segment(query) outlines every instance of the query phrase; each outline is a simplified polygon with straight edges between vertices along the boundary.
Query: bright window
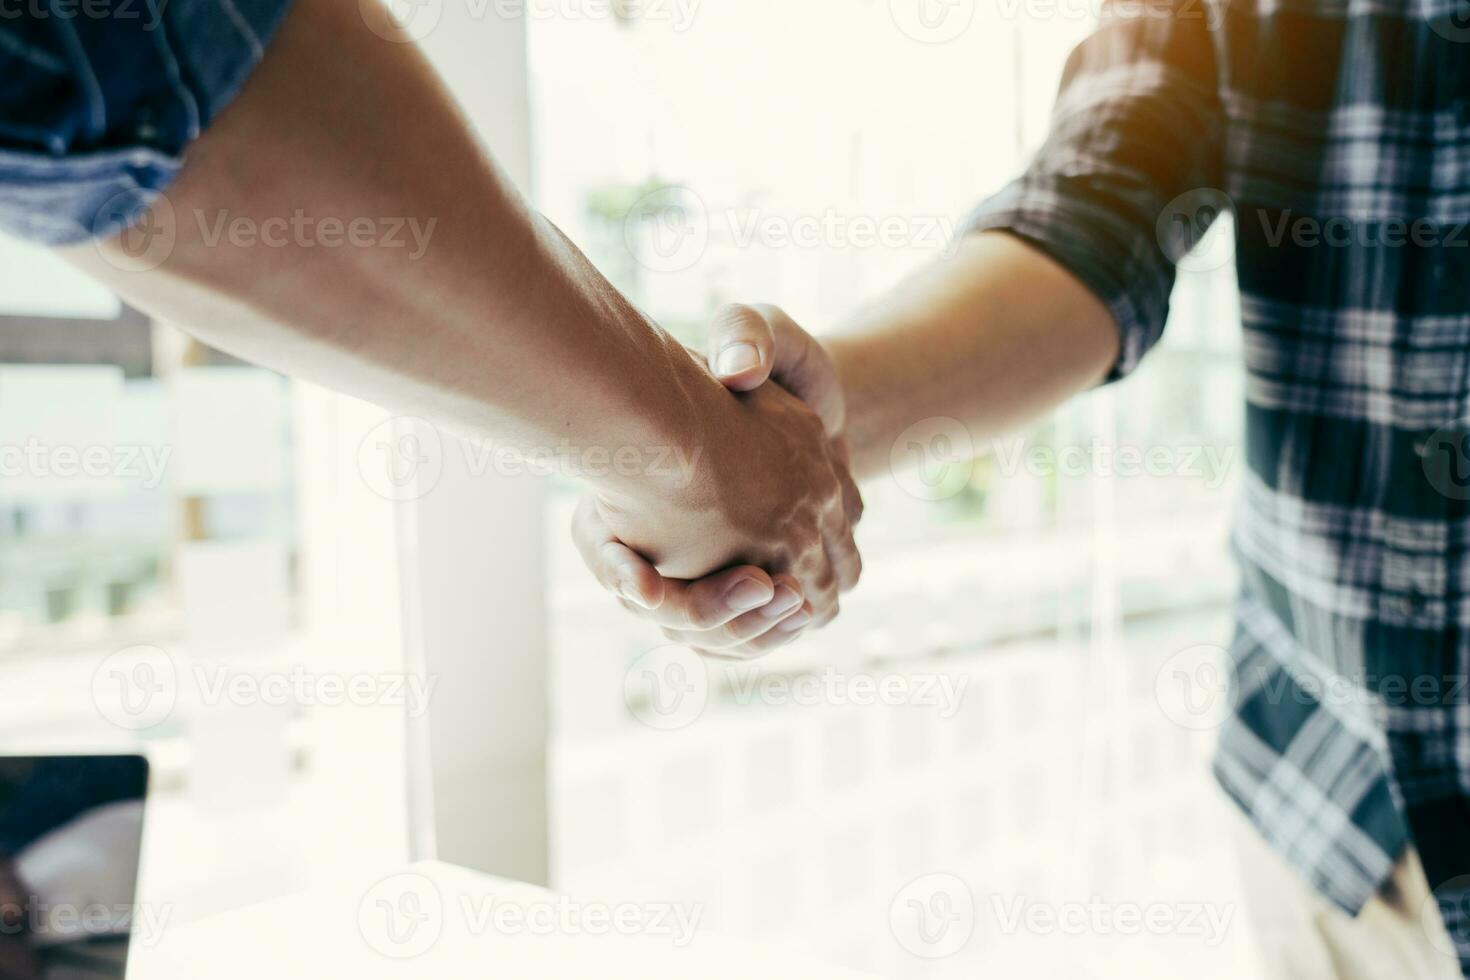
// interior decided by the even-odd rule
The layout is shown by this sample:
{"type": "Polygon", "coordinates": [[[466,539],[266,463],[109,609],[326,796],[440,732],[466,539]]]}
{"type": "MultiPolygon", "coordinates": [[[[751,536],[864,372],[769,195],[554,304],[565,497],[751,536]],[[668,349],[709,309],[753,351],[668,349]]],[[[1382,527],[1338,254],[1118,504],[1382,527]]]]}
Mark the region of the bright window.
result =
{"type": "MultiPolygon", "coordinates": [[[[1181,276],[1168,340],[1128,384],[1083,397],[1021,440],[999,440],[934,492],[908,475],[866,485],[865,579],[833,626],[751,669],[711,666],[703,711],[657,731],[624,698],[661,637],[627,618],[588,578],[564,538],[571,489],[556,498],[551,528],[554,643],[553,870],[559,888],[701,902],[712,926],[769,941],[818,942],[824,953],[887,976],[919,975],[925,964],[900,947],[887,925],[908,881],[945,872],[969,881],[983,926],[963,952],[921,975],[974,976],[976,969],[1024,962],[1027,975],[1072,976],[1080,944],[1042,946],[994,928],[995,901],[1191,895],[1203,879],[1223,882],[1199,901],[1232,902],[1228,834],[1204,835],[1227,819],[1205,768],[1211,736],[1165,705],[1156,689],[1178,651],[1225,642],[1232,577],[1224,539],[1238,443],[1239,376],[1232,269],[1181,276]],[[838,703],[863,676],[962,689],[953,706],[864,708],[838,703]],[[1129,453],[1156,450],[1147,468],[1129,453]]],[[[686,22],[663,17],[533,19],[530,31],[536,200],[625,292],[676,335],[697,346],[703,318],[721,301],[776,302],[816,333],[953,243],[955,224],[1018,169],[1041,138],[1066,51],[1089,29],[1083,18],[1027,18],[1025,6],[949,4],[975,18],[946,44],[917,40],[902,3],[707,1],[686,22]]],[[[1242,947],[1196,948],[1203,975],[1235,976],[1242,947]]],[[[1157,952],[1135,946],[1120,963],[1132,970],[1157,952]]]]}

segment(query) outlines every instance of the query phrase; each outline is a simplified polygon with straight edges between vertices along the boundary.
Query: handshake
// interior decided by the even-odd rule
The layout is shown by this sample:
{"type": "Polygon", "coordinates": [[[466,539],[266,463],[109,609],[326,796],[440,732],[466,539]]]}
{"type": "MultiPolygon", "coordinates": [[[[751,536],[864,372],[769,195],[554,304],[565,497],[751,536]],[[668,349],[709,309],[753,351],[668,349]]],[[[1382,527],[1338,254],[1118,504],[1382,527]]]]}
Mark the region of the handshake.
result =
{"type": "MultiPolygon", "coordinates": [[[[862,564],[852,535],[863,509],[844,438],[845,404],[835,365],[821,345],[776,307],[731,305],[718,310],[709,326],[707,383],[687,381],[682,363],[675,372],[691,398],[691,418],[672,430],[687,432],[690,445],[678,447],[696,464],[686,485],[594,489],[581,498],[572,533],[583,559],[604,587],[616,594],[625,607],[657,623],[669,639],[710,655],[742,658],[762,655],[835,618],[840,594],[857,584],[862,564]]],[[[685,351],[696,363],[705,361],[697,352],[685,351]]]]}

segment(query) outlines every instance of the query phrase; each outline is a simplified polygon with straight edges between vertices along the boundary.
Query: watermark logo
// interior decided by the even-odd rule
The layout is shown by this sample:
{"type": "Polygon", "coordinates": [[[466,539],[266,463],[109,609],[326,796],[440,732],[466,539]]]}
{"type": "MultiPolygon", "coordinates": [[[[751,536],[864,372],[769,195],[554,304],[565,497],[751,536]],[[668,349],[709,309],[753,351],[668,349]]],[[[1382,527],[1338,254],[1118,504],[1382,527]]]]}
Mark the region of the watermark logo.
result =
{"type": "Polygon", "coordinates": [[[674,948],[683,949],[694,941],[704,913],[704,906],[665,902],[585,902],[528,888],[513,889],[511,894],[463,894],[447,900],[430,877],[407,871],[382,880],[365,893],[358,906],[359,932],[372,949],[388,959],[405,960],[423,956],[439,942],[450,920],[470,936],[647,936],[667,939],[674,948]]]}
{"type": "Polygon", "coordinates": [[[941,256],[953,255],[960,241],[955,220],[949,215],[851,212],[832,207],[806,212],[783,212],[745,205],[713,208],[691,190],[681,187],[665,187],[645,194],[629,209],[624,219],[625,246],[636,261],[655,272],[680,272],[700,262],[712,247],[737,249],[884,250],[920,249],[941,256]]]}
{"type": "Polygon", "coordinates": [[[1431,9],[1436,11],[1428,18],[1429,27],[1438,35],[1454,43],[1463,43],[1470,42],[1470,0],[1443,0],[1443,12],[1434,9],[1440,4],[1430,4],[1431,9]]]}
{"type": "Polygon", "coordinates": [[[691,649],[677,645],[665,645],[646,652],[631,664],[624,677],[624,700],[631,714],[648,727],[664,731],[682,729],[701,717],[709,698],[710,681],[705,661],[691,649]]]}
{"type": "Polygon", "coordinates": [[[322,708],[398,707],[414,718],[426,714],[438,685],[438,676],[401,673],[314,673],[300,663],[281,670],[239,670],[226,663],[198,663],[182,666],[167,652],[155,646],[141,645],[117,651],[100,662],[92,677],[92,698],[97,711],[106,720],[128,731],[142,731],[164,723],[173,713],[185,691],[204,708],[222,705],[322,708]]]}
{"type": "Polygon", "coordinates": [[[1460,949],[1470,946],[1470,875],[1461,875],[1449,879],[1439,885],[1424,900],[1420,909],[1421,925],[1432,946],[1448,957],[1457,959],[1460,949]]]}
{"type": "Polygon", "coordinates": [[[1198,188],[1180,195],[1167,204],[1156,222],[1156,237],[1161,249],[1178,270],[1186,272],[1210,272],[1226,266],[1233,258],[1234,250],[1232,238],[1228,230],[1234,214],[1233,201],[1223,192],[1213,188],[1198,188]]]}
{"type": "Polygon", "coordinates": [[[612,476],[648,478],[668,487],[685,488],[694,484],[704,448],[667,445],[581,445],[564,439],[554,445],[523,447],[485,438],[444,438],[433,424],[418,417],[400,417],[380,423],[360,442],[358,456],[359,471],[371,490],[386,499],[400,503],[420,499],[432,492],[441,480],[447,454],[457,451],[466,475],[479,479],[491,474],[507,478],[560,476],[575,480],[597,480],[612,476]]]}
{"type": "Polygon", "coordinates": [[[1206,947],[1218,947],[1227,936],[1237,910],[1235,904],[1194,901],[1112,901],[1096,895],[1074,900],[1057,900],[1018,894],[989,893],[978,902],[964,880],[950,873],[932,873],[916,879],[901,889],[889,906],[890,928],[897,942],[908,952],[923,959],[941,959],[960,952],[980,927],[983,917],[985,930],[996,935],[1157,937],[1172,936],[1196,938],[1206,947]]]}
{"type": "Polygon", "coordinates": [[[94,671],[91,682],[93,703],[100,715],[107,721],[125,730],[140,731],[158,726],[170,716],[177,702],[179,690],[179,673],[171,656],[160,648],[148,645],[138,645],[116,651],[104,659],[94,671]]]}
{"type": "Polygon", "coordinates": [[[406,872],[384,879],[375,885],[363,896],[358,908],[358,927],[363,938],[374,951],[390,959],[411,959],[424,955],[440,940],[444,926],[444,901],[439,889],[432,880],[422,874],[406,872]]]}
{"type": "Polygon", "coordinates": [[[130,273],[150,271],[159,267],[171,256],[178,239],[178,226],[174,208],[166,195],[157,195],[144,211],[139,212],[139,198],[135,192],[125,192],[114,196],[102,205],[94,219],[95,248],[102,259],[114,268],[130,273]]]}
{"type": "Polygon", "coordinates": [[[967,427],[957,419],[946,417],[933,417],[916,422],[901,433],[892,446],[890,456],[891,471],[898,485],[912,496],[924,501],[938,501],[951,498],[960,493],[969,485],[974,465],[975,445],[967,427]]]}
{"type": "Polygon", "coordinates": [[[405,502],[421,499],[436,487],[442,476],[444,461],[443,441],[437,429],[426,420],[414,417],[399,417],[382,422],[367,434],[360,444],[357,455],[359,471],[364,481],[372,491],[389,501],[405,502]]]}
{"type": "Polygon", "coordinates": [[[443,15],[443,0],[359,0],[359,13],[365,25],[377,36],[392,43],[409,43],[424,40],[438,25],[443,15]]]}
{"type": "Polygon", "coordinates": [[[1201,644],[1182,649],[1171,655],[1160,668],[1155,679],[1155,695],[1157,704],[1168,719],[1182,728],[1200,731],[1218,728],[1234,711],[1237,686],[1233,684],[1229,669],[1229,655],[1221,646],[1201,644]]]}
{"type": "Polygon", "coordinates": [[[1431,486],[1446,498],[1459,501],[1470,500],[1470,421],[1459,420],[1440,427],[1416,447],[1420,456],[1424,473],[1431,486]]]}
{"type": "Polygon", "coordinates": [[[966,32],[974,20],[976,12],[976,0],[889,0],[890,13],[895,24],[906,36],[925,44],[944,44],[956,39],[966,32]]]}
{"type": "Polygon", "coordinates": [[[940,959],[955,955],[965,947],[975,931],[976,913],[974,897],[966,882],[957,876],[949,873],[930,873],[915,879],[903,887],[894,897],[889,907],[889,924],[891,933],[902,948],[914,956],[925,959],[940,959]]]}
{"type": "MultiPolygon", "coordinates": [[[[264,248],[301,250],[349,248],[400,251],[409,262],[420,260],[427,252],[438,222],[437,218],[356,215],[348,217],[316,215],[299,208],[288,214],[261,217],[224,210],[193,209],[184,215],[192,241],[208,249],[226,246],[236,249],[264,248]]],[[[134,192],[115,195],[99,209],[94,221],[98,252],[110,265],[127,272],[149,271],[163,265],[178,245],[181,217],[165,195],[156,196],[146,210],[139,211],[140,201],[134,192]]]]}
{"type": "Polygon", "coordinates": [[[624,219],[624,240],[629,253],[644,267],[656,273],[676,273],[692,268],[703,256],[710,242],[710,223],[708,210],[702,198],[690,189],[680,186],[667,186],[646,193],[635,202],[624,219]]]}

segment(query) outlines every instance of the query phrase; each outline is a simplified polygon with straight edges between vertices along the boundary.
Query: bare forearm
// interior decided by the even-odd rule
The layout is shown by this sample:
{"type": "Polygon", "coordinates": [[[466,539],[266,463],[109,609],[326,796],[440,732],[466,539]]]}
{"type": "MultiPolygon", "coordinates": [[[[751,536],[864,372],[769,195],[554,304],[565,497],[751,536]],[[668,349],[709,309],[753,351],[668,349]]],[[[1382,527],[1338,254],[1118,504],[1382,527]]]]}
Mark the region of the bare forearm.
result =
{"type": "Polygon", "coordinates": [[[852,319],[824,343],[836,363],[847,399],[847,432],[856,476],[870,476],[889,468],[893,442],[912,424],[934,417],[953,417],[964,424],[976,440],[1002,434],[1035,419],[1072,395],[1101,381],[1118,354],[1119,337],[1111,315],[1090,290],[1055,262],[1010,235],[985,232],[965,240],[955,254],[918,272],[852,319]]]}
{"type": "Polygon", "coordinates": [[[129,262],[113,242],[106,260],[87,247],[72,256],[142,307],[241,357],[458,428],[522,446],[657,446],[688,438],[693,403],[720,391],[675,342],[629,305],[551,225],[528,208],[474,137],[438,80],[412,45],[387,42],[367,28],[355,0],[299,0],[256,73],[235,102],[195,144],[167,199],[176,241],[162,267],[146,272],[118,270],[129,262]],[[341,240],[355,220],[364,233],[357,242],[341,240]]]}

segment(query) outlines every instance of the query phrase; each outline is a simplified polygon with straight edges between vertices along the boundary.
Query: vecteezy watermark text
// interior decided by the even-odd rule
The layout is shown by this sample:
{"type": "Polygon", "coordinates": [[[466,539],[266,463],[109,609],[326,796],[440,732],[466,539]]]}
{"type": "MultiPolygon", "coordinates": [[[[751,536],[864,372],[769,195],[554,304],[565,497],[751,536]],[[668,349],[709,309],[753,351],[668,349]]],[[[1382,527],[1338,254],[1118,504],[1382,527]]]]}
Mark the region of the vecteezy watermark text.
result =
{"type": "Polygon", "coordinates": [[[930,710],[943,721],[953,718],[963,706],[970,682],[969,675],[938,672],[848,672],[829,666],[818,672],[794,675],[769,673],[750,665],[710,661],[680,644],[666,644],[648,651],[631,663],[624,676],[624,699],[630,714],[649,727],[660,730],[678,730],[700,719],[711,699],[722,694],[727,704],[781,708],[914,708],[930,710]]]}
{"type": "MultiPolygon", "coordinates": [[[[0,22],[25,19],[30,22],[52,20],[62,22],[80,20],[98,21],[111,20],[132,22],[141,21],[143,31],[148,32],[156,30],[160,25],[170,0],[160,0],[156,3],[150,3],[145,0],[0,0],[0,22]]],[[[44,52],[32,52],[32,57],[47,58],[44,52]]]]}
{"type": "Polygon", "coordinates": [[[146,644],[118,650],[101,661],[92,676],[92,700],[102,718],[131,732],[153,728],[168,720],[186,691],[203,707],[235,706],[327,708],[400,707],[411,717],[421,717],[428,710],[439,681],[438,675],[390,672],[329,672],[312,670],[299,663],[278,670],[255,666],[245,669],[223,662],[182,664],[164,649],[146,644]]]}
{"type": "Polygon", "coordinates": [[[759,704],[770,706],[821,707],[902,707],[907,706],[933,708],[940,719],[950,719],[960,710],[970,679],[969,675],[940,673],[847,673],[830,666],[819,672],[792,676],[764,673],[756,669],[729,670],[726,686],[735,702],[742,705],[759,704]]]}
{"type": "Polygon", "coordinates": [[[160,942],[174,911],[173,904],[86,902],[49,902],[30,894],[22,901],[0,902],[0,937],[27,936],[48,944],[127,935],[135,943],[150,947],[160,942]]]}
{"type": "Polygon", "coordinates": [[[1012,896],[991,895],[989,904],[996,926],[1002,934],[1064,935],[1183,936],[1199,938],[1206,947],[1217,947],[1225,938],[1236,909],[1235,904],[1194,901],[1109,901],[1095,895],[1085,900],[1055,902],[1034,900],[1022,895],[1012,896]]]}
{"type": "Polygon", "coordinates": [[[1203,643],[1174,652],[1163,662],[1155,676],[1155,696],[1161,712],[1176,725],[1193,730],[1217,729],[1233,714],[1246,691],[1252,704],[1314,708],[1321,706],[1371,711],[1378,708],[1443,707],[1464,702],[1470,687],[1470,676],[1454,672],[1412,674],[1389,672],[1320,673],[1303,671],[1293,673],[1247,661],[1244,670],[1224,647],[1203,643]]]}
{"type": "Polygon", "coordinates": [[[676,490],[692,487],[704,448],[663,445],[584,445],[562,440],[556,444],[523,448],[485,438],[445,439],[433,424],[421,418],[400,417],[382,422],[364,437],[358,451],[359,471],[368,487],[383,498],[400,502],[421,499],[434,490],[443,474],[446,452],[460,452],[463,471],[475,479],[492,474],[511,478],[560,476],[575,479],[590,479],[646,477],[676,490]]]}
{"type": "Polygon", "coordinates": [[[193,213],[200,239],[207,247],[218,247],[222,242],[236,248],[264,247],[274,249],[286,248],[321,249],[354,248],[408,249],[407,258],[415,262],[426,253],[438,222],[437,218],[420,219],[416,217],[317,217],[297,208],[290,216],[257,217],[233,214],[228,210],[209,212],[196,209],[193,213]]]}
{"type": "Polygon", "coordinates": [[[1202,21],[1214,30],[1223,22],[1224,12],[1222,5],[1202,0],[1097,0],[999,0],[998,9],[1003,20],[1019,19],[1045,21],[1064,20],[1093,24],[1117,20],[1165,19],[1175,22],[1202,21]]]}
{"type": "Polygon", "coordinates": [[[1339,215],[1324,218],[1310,215],[1298,215],[1287,209],[1273,214],[1260,208],[1257,213],[1263,239],[1268,246],[1278,249],[1288,242],[1298,248],[1313,248],[1321,246],[1332,248],[1401,248],[1406,247],[1459,249],[1470,248],[1470,222],[1451,223],[1423,217],[1405,218],[1391,216],[1368,218],[1339,215]]]}
{"type": "Polygon", "coordinates": [[[0,444],[0,478],[44,480],[104,479],[111,478],[139,481],[143,489],[153,490],[162,484],[172,455],[172,447],[148,445],[52,445],[33,437],[20,444],[0,444]]]}
{"type": "Polygon", "coordinates": [[[667,939],[674,948],[683,949],[694,940],[705,911],[703,905],[672,902],[612,902],[586,901],[528,890],[512,894],[463,894],[450,903],[432,879],[416,872],[404,872],[382,880],[366,891],[358,906],[359,931],[369,946],[385,957],[404,960],[425,954],[438,942],[451,916],[468,936],[641,936],[667,939]]]}
{"type": "Polygon", "coordinates": [[[630,206],[624,218],[624,243],[630,255],[644,267],[659,273],[677,273],[696,266],[711,247],[722,249],[827,249],[831,250],[918,249],[941,255],[951,255],[961,240],[955,220],[949,215],[870,213],[829,207],[822,211],[794,212],[755,207],[711,208],[695,190],[679,185],[668,185],[648,191],[630,206]]]}
{"type": "Polygon", "coordinates": [[[1210,489],[1216,489],[1224,483],[1238,458],[1240,447],[1211,445],[1112,445],[1094,437],[1088,444],[1047,445],[1027,443],[1025,439],[991,440],[991,454],[1000,475],[1009,477],[1024,473],[1036,477],[1056,476],[1071,477],[1090,476],[1131,478],[1148,477],[1177,477],[1199,479],[1210,489]]]}
{"type": "Polygon", "coordinates": [[[371,31],[386,40],[397,43],[423,40],[435,31],[443,19],[446,6],[456,11],[455,21],[480,22],[492,17],[509,21],[607,21],[669,24],[674,33],[682,33],[692,27],[702,0],[358,0],[362,20],[371,31]]]}
{"type": "Polygon", "coordinates": [[[1001,478],[1018,477],[1174,478],[1200,481],[1210,490],[1218,489],[1228,479],[1239,458],[1239,447],[1230,445],[1172,443],[1115,445],[1096,437],[1085,443],[1046,444],[1022,438],[976,441],[963,421],[948,417],[930,417],[910,425],[896,439],[890,451],[891,471],[896,482],[907,492],[921,500],[940,501],[956,496],[969,486],[977,463],[984,458],[1001,478]]]}
{"type": "Polygon", "coordinates": [[[267,249],[332,249],[384,250],[403,255],[409,261],[417,261],[426,254],[438,223],[438,217],[352,215],[316,215],[299,208],[287,214],[261,216],[236,213],[228,209],[179,211],[163,193],[147,199],[145,209],[135,193],[126,192],[113,196],[98,209],[93,228],[100,257],[123,272],[137,272],[154,270],[168,261],[182,238],[206,248],[267,249]]]}
{"type": "Polygon", "coordinates": [[[1171,936],[1195,939],[1207,947],[1215,947],[1224,941],[1237,910],[1233,903],[1156,900],[1145,901],[1111,900],[1095,895],[1079,900],[1042,899],[1018,893],[992,893],[978,898],[963,877],[947,872],[933,872],[910,881],[895,893],[889,908],[890,931],[900,947],[921,959],[942,959],[959,953],[979,930],[1006,936],[1025,934],[1040,936],[1171,936]]]}

